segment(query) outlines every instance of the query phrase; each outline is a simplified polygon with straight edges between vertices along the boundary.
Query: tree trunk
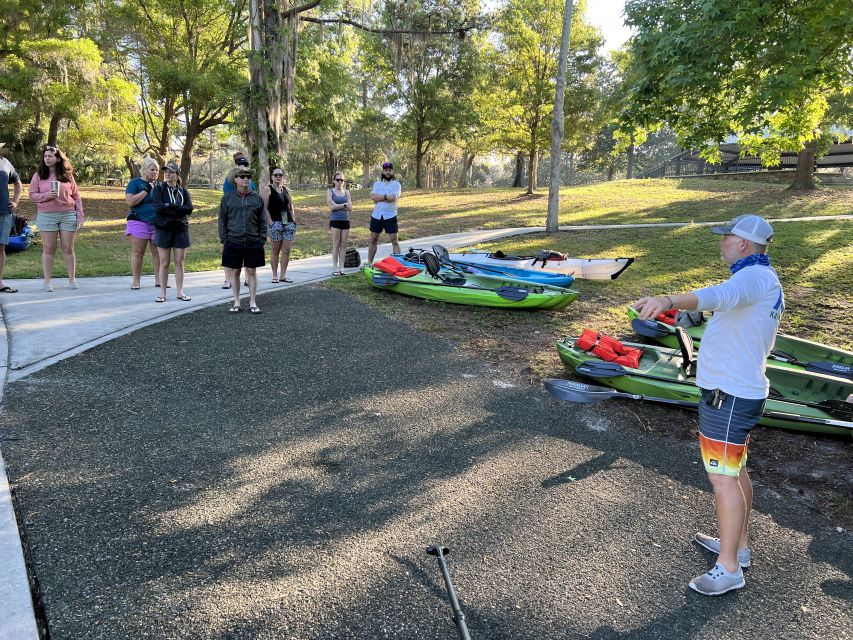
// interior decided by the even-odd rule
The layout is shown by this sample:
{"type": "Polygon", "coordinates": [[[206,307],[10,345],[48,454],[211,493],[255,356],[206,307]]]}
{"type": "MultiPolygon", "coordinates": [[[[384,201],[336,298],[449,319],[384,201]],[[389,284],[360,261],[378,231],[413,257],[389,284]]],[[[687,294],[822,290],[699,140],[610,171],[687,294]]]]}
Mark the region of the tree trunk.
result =
{"type": "Polygon", "coordinates": [[[814,173],[816,157],[816,141],[810,141],[804,145],[804,148],[798,153],[797,164],[794,181],[789,187],[790,190],[813,190],[817,189],[813,173],[814,173]]]}
{"type": "Polygon", "coordinates": [[[184,145],[182,151],[180,162],[180,177],[183,185],[187,185],[192,162],[192,150],[199,133],[193,125],[187,127],[184,145]]]}
{"type": "Polygon", "coordinates": [[[634,175],[634,156],[635,148],[633,142],[633,135],[632,137],[632,141],[628,148],[627,153],[627,164],[626,179],[633,179],[634,175]]]}
{"type": "Polygon", "coordinates": [[[523,151],[517,151],[515,162],[515,173],[512,187],[519,188],[523,186],[524,171],[523,166],[525,155],[523,151]]]}
{"type": "Polygon", "coordinates": [[[615,171],[615,167],[614,163],[611,162],[608,167],[607,176],[607,180],[611,182],[614,178],[615,171]]]}
{"type": "Polygon", "coordinates": [[[131,158],[125,155],[124,159],[127,167],[130,173],[130,179],[140,177],[140,166],[131,158]]]}
{"type": "Polygon", "coordinates": [[[423,149],[423,141],[421,131],[421,126],[419,121],[416,136],[416,188],[420,189],[423,188],[423,160],[426,152],[423,149]]]}
{"type": "MultiPolygon", "coordinates": [[[[261,66],[263,42],[261,24],[262,26],[260,0],[249,0],[249,39],[251,50],[250,59],[250,75],[252,87],[263,89],[265,87],[261,66]]],[[[256,185],[260,191],[269,185],[269,164],[268,153],[269,145],[267,111],[265,106],[255,94],[250,100],[256,104],[250,104],[250,111],[254,109],[256,118],[259,173],[256,185]]]]}
{"type": "MultiPolygon", "coordinates": [[[[556,93],[552,125],[548,207],[546,219],[546,232],[552,233],[558,231],[559,217],[560,161],[562,143],[564,132],[564,103],[567,62],[573,6],[573,0],[565,0],[565,4],[563,20],[556,86],[556,93]]],[[[528,193],[532,193],[532,189],[528,188],[528,193]]]]}
{"type": "Polygon", "coordinates": [[[63,119],[63,115],[57,112],[52,115],[49,126],[47,144],[51,146],[57,146],[57,140],[59,127],[63,119]]]}
{"type": "Polygon", "coordinates": [[[476,154],[471,152],[466,151],[463,157],[462,166],[462,172],[459,179],[458,186],[462,188],[467,188],[469,185],[469,181],[471,177],[473,164],[476,154]]]}
{"type": "Polygon", "coordinates": [[[534,142],[530,149],[528,161],[528,184],[526,193],[531,196],[536,189],[537,183],[538,157],[538,152],[534,136],[534,142]]]}

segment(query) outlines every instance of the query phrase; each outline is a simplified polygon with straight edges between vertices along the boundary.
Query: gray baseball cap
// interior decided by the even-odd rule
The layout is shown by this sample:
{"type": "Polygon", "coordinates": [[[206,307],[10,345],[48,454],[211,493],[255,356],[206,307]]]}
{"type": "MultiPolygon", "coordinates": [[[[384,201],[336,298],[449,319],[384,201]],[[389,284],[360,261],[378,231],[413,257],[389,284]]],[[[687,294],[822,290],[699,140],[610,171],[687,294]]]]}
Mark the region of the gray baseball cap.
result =
{"type": "Polygon", "coordinates": [[[766,245],[772,241],[773,233],[772,226],[765,220],[761,217],[753,214],[745,214],[735,218],[726,225],[711,227],[712,233],[723,235],[734,235],[761,245],[766,245]]]}

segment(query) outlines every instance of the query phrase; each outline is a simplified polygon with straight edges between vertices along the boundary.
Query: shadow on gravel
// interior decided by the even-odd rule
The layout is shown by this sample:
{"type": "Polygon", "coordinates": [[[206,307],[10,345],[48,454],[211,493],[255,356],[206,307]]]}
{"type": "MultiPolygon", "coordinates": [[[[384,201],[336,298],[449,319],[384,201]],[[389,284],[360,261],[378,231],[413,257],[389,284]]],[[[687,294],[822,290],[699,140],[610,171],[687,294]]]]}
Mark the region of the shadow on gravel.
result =
{"type": "MultiPolygon", "coordinates": [[[[628,439],[617,430],[598,432],[584,426],[591,414],[571,410],[531,388],[500,389],[492,383],[501,374],[461,356],[448,345],[385,318],[345,296],[328,291],[296,290],[266,296],[263,317],[228,316],[224,306],[177,318],[103,345],[11,386],[1,437],[54,638],[148,637],[167,638],[452,638],[449,608],[438,568],[422,547],[433,542],[452,546],[451,570],[471,626],[480,638],[647,637],[689,636],[743,600],[738,595],[721,602],[687,597],[677,571],[664,590],[618,615],[630,632],[605,627],[597,603],[582,600],[600,577],[608,598],[621,588],[608,580],[630,574],[635,561],[616,558],[619,568],[596,567],[596,554],[627,531],[654,541],[654,517],[632,492],[653,476],[707,492],[706,481],[675,441],[656,437],[628,439]],[[595,522],[591,532],[560,530],[556,520],[595,522]],[[595,494],[607,482],[620,483],[613,494],[595,494]]],[[[778,501],[759,499],[755,507],[783,525],[814,537],[812,556],[849,573],[850,552],[825,534],[826,524],[778,501]]],[[[645,544],[636,560],[666,558],[672,552],[645,544]]],[[[848,593],[831,583],[827,596],[848,593]]]]}

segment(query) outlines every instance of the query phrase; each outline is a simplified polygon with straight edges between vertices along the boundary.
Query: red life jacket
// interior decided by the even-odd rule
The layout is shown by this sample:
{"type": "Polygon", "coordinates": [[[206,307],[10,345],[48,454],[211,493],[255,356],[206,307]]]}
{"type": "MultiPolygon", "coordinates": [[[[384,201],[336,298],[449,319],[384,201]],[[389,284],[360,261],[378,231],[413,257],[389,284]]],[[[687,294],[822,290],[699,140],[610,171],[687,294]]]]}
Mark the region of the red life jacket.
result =
{"type": "Polygon", "coordinates": [[[420,270],[416,268],[407,267],[398,260],[390,256],[389,256],[378,262],[374,263],[374,268],[377,268],[389,274],[403,278],[407,278],[420,273],[420,270]]]}
{"type": "Polygon", "coordinates": [[[584,329],[576,343],[576,347],[593,354],[603,360],[612,362],[632,368],[638,368],[640,359],[642,355],[642,350],[634,347],[627,347],[617,340],[590,329],[584,329]]]}
{"type": "Polygon", "coordinates": [[[676,318],[678,313],[678,309],[673,309],[668,311],[667,311],[660,314],[655,318],[656,320],[674,327],[676,323],[676,318]]]}

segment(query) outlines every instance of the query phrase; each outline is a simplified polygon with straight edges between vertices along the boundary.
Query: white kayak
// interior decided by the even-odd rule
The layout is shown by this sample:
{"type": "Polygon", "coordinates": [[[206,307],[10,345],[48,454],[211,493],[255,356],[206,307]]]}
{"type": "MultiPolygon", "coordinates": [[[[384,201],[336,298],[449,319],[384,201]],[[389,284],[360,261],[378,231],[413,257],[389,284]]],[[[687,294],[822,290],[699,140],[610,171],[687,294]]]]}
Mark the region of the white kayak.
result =
{"type": "Polygon", "coordinates": [[[634,258],[619,257],[615,258],[573,258],[551,251],[541,251],[535,256],[517,256],[504,254],[500,251],[492,253],[475,251],[462,253],[450,253],[449,257],[454,262],[464,264],[493,266],[499,268],[508,268],[550,272],[573,276],[577,279],[594,279],[598,280],[615,279],[634,262],[634,258]]]}

